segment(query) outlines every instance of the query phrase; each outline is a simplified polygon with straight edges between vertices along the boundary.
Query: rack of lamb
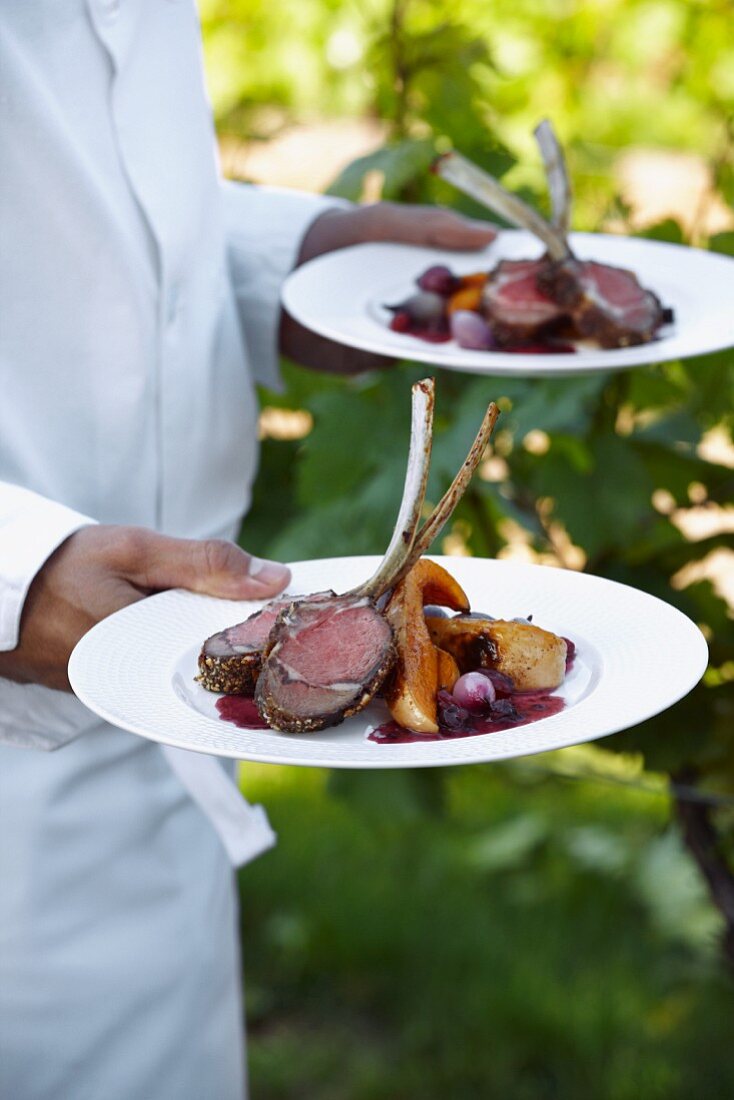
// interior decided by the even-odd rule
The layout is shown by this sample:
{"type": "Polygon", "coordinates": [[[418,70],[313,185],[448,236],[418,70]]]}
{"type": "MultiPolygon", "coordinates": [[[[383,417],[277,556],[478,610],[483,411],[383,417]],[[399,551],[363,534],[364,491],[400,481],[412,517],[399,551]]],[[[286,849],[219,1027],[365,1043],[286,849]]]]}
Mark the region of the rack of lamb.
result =
{"type": "Polygon", "coordinates": [[[604,348],[619,348],[647,343],[655,339],[660,328],[674,319],[672,311],[664,307],[654,292],[641,286],[635,274],[629,270],[575,257],[568,242],[571,200],[571,190],[563,152],[549,122],[545,119],[534,132],[543,158],[551,199],[552,216],[549,221],[481,169],[454,151],[438,159],[433,169],[443,179],[519,228],[529,231],[545,245],[545,254],[538,259],[501,260],[489,274],[479,307],[489,325],[496,345],[506,348],[536,344],[554,338],[592,341],[604,348]]]}
{"type": "Polygon", "coordinates": [[[385,683],[396,661],[395,630],[385,610],[390,595],[430,546],[452,514],[483,455],[500,410],[491,402],[471,449],[451,485],[424,524],[420,525],[431,453],[435,382],[428,378],[413,386],[411,437],[404,490],[395,528],[384,556],[372,577],[351,591],[338,595],[330,591],[304,597],[280,597],[243,622],[206,639],[199,658],[199,681],[207,690],[254,695],[259,712],[272,728],[288,732],[310,732],[334,725],[364,708],[385,683]]]}

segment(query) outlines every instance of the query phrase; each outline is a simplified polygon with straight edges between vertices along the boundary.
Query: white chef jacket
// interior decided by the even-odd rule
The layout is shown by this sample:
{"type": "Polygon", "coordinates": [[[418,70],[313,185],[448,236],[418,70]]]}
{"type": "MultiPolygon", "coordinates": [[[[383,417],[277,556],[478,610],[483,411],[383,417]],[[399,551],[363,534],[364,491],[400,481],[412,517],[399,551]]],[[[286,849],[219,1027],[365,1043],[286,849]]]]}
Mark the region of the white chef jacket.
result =
{"type": "MultiPolygon", "coordinates": [[[[0,650],[16,646],[23,601],[34,574],[65,536],[89,522],[138,524],[182,537],[234,537],[247,506],[256,463],[256,413],[251,378],[274,381],[279,284],[292,265],[303,230],[323,206],[315,196],[268,192],[219,180],[211,117],[203,86],[200,37],[194,0],[4,0],[0,6],[0,650]]],[[[172,751],[167,762],[159,747],[100,723],[71,695],[0,679],[0,1095],[20,1100],[147,1100],[241,1097],[242,1082],[235,899],[223,847],[199,808],[204,806],[234,860],[243,860],[273,841],[264,816],[238,802],[217,762],[172,751]]]]}
{"type": "MultiPolygon", "coordinates": [[[[301,234],[323,200],[302,194],[270,193],[221,182],[216,172],[211,117],[202,89],[200,50],[194,6],[187,0],[69,2],[5,0],[1,11],[2,159],[0,189],[0,650],[16,646],[21,610],[30,581],[54,548],[72,531],[91,521],[140,524],[186,537],[234,536],[246,508],[256,459],[255,407],[246,360],[263,381],[274,380],[279,283],[292,265],[301,234]]],[[[0,741],[56,748],[90,726],[94,718],[74,698],[0,681],[0,741]]]]}

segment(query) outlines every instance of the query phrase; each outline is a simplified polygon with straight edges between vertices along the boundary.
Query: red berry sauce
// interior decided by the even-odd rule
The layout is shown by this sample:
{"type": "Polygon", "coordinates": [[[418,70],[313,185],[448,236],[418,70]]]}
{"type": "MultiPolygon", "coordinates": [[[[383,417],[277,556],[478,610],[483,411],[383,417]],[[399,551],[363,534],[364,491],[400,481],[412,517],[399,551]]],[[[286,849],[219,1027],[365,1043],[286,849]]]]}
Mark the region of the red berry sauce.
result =
{"type": "Polygon", "coordinates": [[[564,707],[565,703],[561,697],[542,693],[518,693],[510,696],[516,716],[494,719],[490,717],[468,716],[466,722],[457,728],[440,727],[438,734],[420,734],[404,728],[392,721],[379,726],[370,732],[368,739],[380,744],[395,744],[425,741],[439,741],[493,733],[531,723],[559,713],[564,707]]]}
{"type": "Polygon", "coordinates": [[[216,703],[216,708],[222,720],[230,722],[239,728],[263,730],[270,728],[267,722],[260,716],[253,697],[238,695],[226,695],[219,698],[216,703]]]}

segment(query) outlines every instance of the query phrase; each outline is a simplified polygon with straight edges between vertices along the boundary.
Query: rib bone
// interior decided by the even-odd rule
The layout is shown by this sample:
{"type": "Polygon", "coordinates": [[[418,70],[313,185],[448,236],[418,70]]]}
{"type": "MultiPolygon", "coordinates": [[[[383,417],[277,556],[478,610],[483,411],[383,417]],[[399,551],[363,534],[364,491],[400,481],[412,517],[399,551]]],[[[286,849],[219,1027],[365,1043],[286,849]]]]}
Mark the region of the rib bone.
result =
{"type": "Polygon", "coordinates": [[[569,231],[572,194],[564,153],[550,121],[546,118],[538,126],[534,132],[543,160],[550,194],[552,215],[551,224],[565,239],[569,231]]]}
{"type": "MultiPolygon", "coordinates": [[[[418,532],[413,528],[410,543],[405,539],[401,548],[395,533],[403,530],[402,523],[398,522],[390,544],[397,542],[399,548],[392,557],[388,568],[385,567],[389,551],[371,579],[347,595],[368,595],[375,599],[396,586],[428,549],[450,518],[462,497],[483,455],[499,415],[499,408],[493,401],[488,407],[478,432],[465,460],[448,489],[418,532]]],[[[425,477],[423,483],[423,496],[425,492],[425,477]]]]}
{"type": "Polygon", "coordinates": [[[430,546],[448,521],[465,492],[472,477],[483,455],[492,433],[500,411],[493,401],[488,407],[477,435],[464,462],[448,489],[415,537],[412,548],[397,577],[394,584],[405,576],[430,546]]]}
{"type": "Polygon", "coordinates": [[[466,194],[517,226],[529,231],[544,243],[551,258],[555,260],[567,259],[571,254],[566,238],[536,211],[517,196],[508,191],[490,175],[456,152],[451,152],[439,158],[434,167],[437,174],[466,194]]]}
{"type": "Polygon", "coordinates": [[[388,547],[376,571],[370,579],[345,595],[376,597],[394,586],[396,576],[402,573],[403,564],[413,545],[416,535],[426,490],[432,445],[432,429],[435,394],[435,384],[433,379],[425,379],[416,383],[412,389],[412,404],[411,437],[404,490],[396,524],[388,547]]]}
{"type": "Polygon", "coordinates": [[[471,450],[454,482],[417,536],[416,531],[425,490],[433,404],[433,385],[419,382],[413,391],[413,428],[405,488],[398,521],[387,551],[374,575],[362,586],[342,595],[295,601],[279,614],[265,644],[255,697],[260,713],[272,727],[286,732],[305,733],[335,725],[363,709],[385,682],[397,658],[393,626],[378,605],[378,600],[392,590],[402,575],[407,572],[449,518],[480,459],[499,410],[491,404],[471,450]]]}

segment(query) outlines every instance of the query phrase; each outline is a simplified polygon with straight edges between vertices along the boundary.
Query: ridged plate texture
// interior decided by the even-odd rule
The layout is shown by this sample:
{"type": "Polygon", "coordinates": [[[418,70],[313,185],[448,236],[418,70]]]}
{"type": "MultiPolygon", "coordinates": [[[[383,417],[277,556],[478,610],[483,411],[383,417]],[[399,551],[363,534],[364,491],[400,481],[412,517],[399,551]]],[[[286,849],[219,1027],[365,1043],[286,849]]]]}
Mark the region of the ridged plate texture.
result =
{"type": "Polygon", "coordinates": [[[473,351],[460,348],[455,341],[433,344],[409,335],[392,332],[388,326],[392,314],[384,306],[398,303],[416,291],[415,278],[433,264],[446,264],[457,274],[489,270],[501,259],[531,259],[542,254],[542,244],[524,231],[506,230],[482,253],[457,253],[391,243],[360,244],[321,256],[293,271],[283,286],[283,302],[296,319],[319,334],[343,344],[390,357],[428,363],[476,374],[550,377],[612,370],[700,355],[734,345],[734,260],[724,255],[657,241],[598,234],[571,234],[571,244],[578,257],[633,270],[641,283],[675,311],[675,323],[663,327],[656,341],[637,347],[604,350],[588,346],[568,354],[517,354],[495,351],[473,351]]]}
{"type": "MultiPolygon", "coordinates": [[[[148,598],[103,620],[82,638],[72,654],[68,672],[75,692],[90,709],[113,724],[157,742],[220,756],[273,763],[350,768],[408,767],[465,764],[521,756],[593,740],[637,724],[671,706],[698,682],[707,664],[707,646],[697,626],[670,605],[632,588],[589,575],[543,566],[460,557],[436,558],[461,582],[474,608],[500,618],[532,615],[535,624],[570,638],[577,646],[576,664],[560,690],[567,704],[561,713],[528,725],[486,735],[408,744],[380,744],[367,740],[367,729],[389,718],[380,701],[338,727],[313,734],[296,736],[261,730],[242,730],[220,719],[215,708],[216,697],[195,683],[198,652],[205,637],[246,617],[261,605],[255,602],[232,602],[174,589],[148,598]]],[[[367,556],[292,563],[291,593],[302,594],[331,588],[343,592],[370,575],[378,559],[367,556]]]]}

